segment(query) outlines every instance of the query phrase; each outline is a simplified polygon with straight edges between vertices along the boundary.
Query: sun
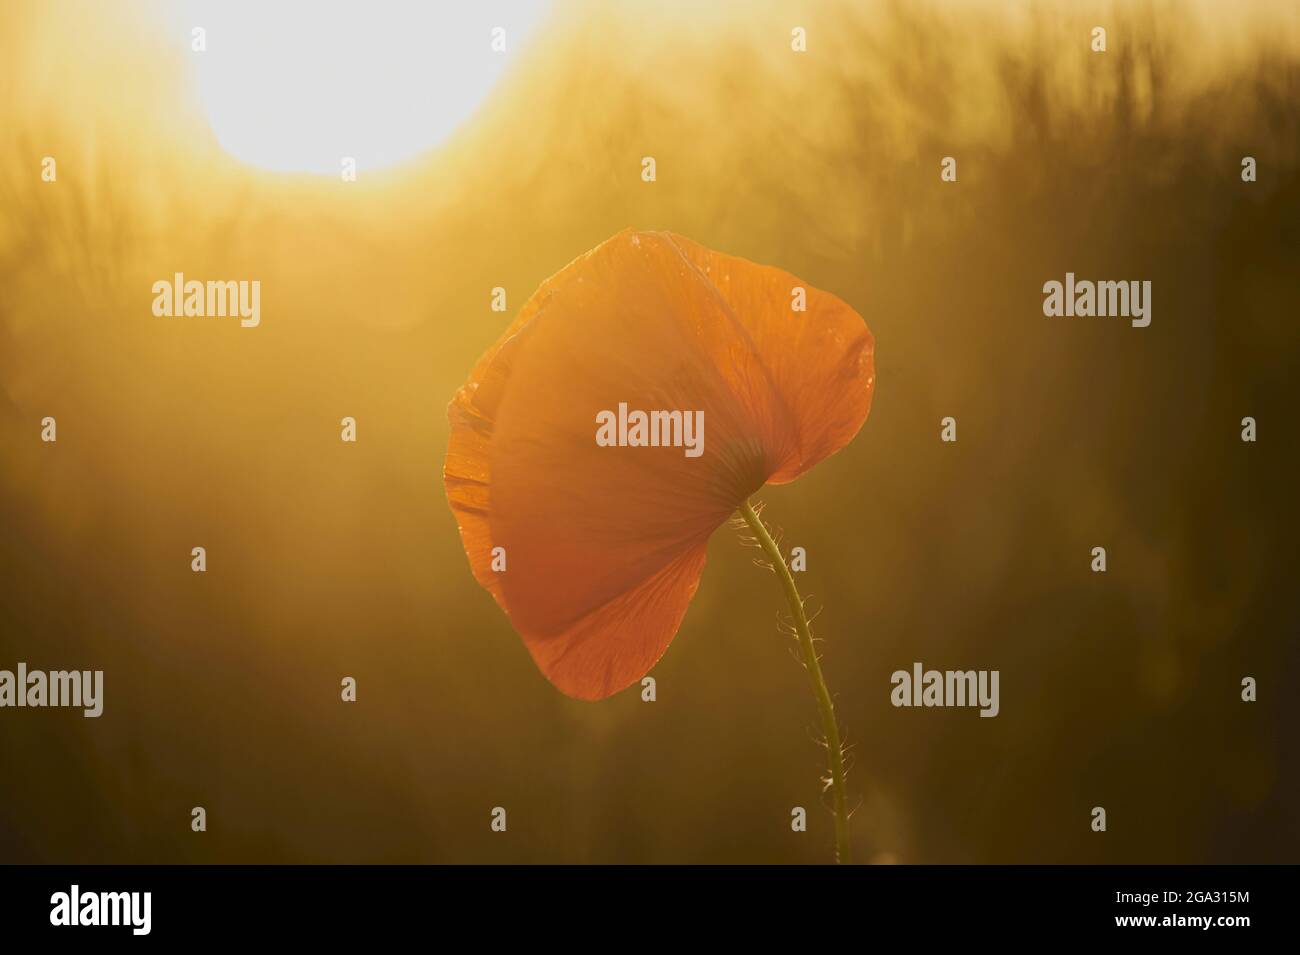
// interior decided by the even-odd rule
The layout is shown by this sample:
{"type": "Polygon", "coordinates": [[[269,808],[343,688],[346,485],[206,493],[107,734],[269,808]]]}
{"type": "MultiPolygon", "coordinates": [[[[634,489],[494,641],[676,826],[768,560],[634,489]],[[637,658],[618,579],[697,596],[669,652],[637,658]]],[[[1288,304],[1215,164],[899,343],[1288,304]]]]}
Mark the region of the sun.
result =
{"type": "Polygon", "coordinates": [[[220,146],[242,161],[267,170],[338,174],[346,158],[353,159],[359,172],[398,164],[441,143],[476,109],[543,16],[549,0],[512,0],[496,3],[471,0],[372,0],[362,3],[340,0],[277,0],[273,2],[191,0],[179,9],[202,107],[220,146]]]}

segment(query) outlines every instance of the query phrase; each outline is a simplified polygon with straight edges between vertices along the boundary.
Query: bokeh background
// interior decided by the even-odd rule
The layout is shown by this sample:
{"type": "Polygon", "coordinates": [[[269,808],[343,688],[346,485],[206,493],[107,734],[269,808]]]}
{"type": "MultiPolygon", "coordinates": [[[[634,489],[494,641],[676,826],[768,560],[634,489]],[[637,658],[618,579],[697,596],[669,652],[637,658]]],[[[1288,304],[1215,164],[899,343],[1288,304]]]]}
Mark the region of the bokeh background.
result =
{"type": "Polygon", "coordinates": [[[61,710],[0,710],[0,862],[826,862],[832,857],[832,818],[821,807],[816,713],[791,642],[777,632],[780,591],[727,528],[715,535],[699,593],[656,675],[658,702],[630,690],[598,705],[567,700],[542,678],[490,597],[472,580],[441,485],[447,401],[529,292],[569,260],[626,226],[672,229],[720,250],[780,266],[848,300],[877,335],[877,399],[859,438],[795,484],[763,493],[769,518],[810,555],[801,584],[821,608],[824,663],[852,749],[857,859],[886,862],[1278,862],[1298,859],[1297,365],[1300,360],[1300,14],[1293,3],[556,2],[469,120],[438,146],[358,180],[256,169],[221,148],[198,96],[188,28],[165,3],[5,2],[0,31],[0,668],[103,668],[107,708],[99,721],[61,710]],[[1001,670],[1001,715],[891,708],[889,674],[918,660],[931,667],[1001,670]],[[152,317],[151,283],[172,274],[262,281],[262,324],[152,317]],[[1153,322],[1043,318],[1041,285],[1065,275],[1153,281],[1153,322]],[[809,833],[789,831],[793,805],[809,806],[809,833]],[[341,416],[358,418],[358,444],[339,442],[341,416]],[[1109,573],[1090,573],[1090,548],[1107,546],[1109,573]],[[958,444],[939,442],[942,416],[958,418],[958,444]],[[357,677],[359,702],[339,702],[339,679],[357,677]],[[489,832],[490,809],[508,808],[509,833],[489,832]],[[940,183],[939,161],[958,157],[959,182],[940,183]],[[43,155],[58,157],[58,184],[40,181],[43,155]],[[1108,53],[1089,51],[1092,26],[1108,28],[1108,53]],[[43,416],[58,418],[58,444],[39,441],[43,416]],[[492,287],[508,289],[510,314],[489,309],[492,287]],[[1241,156],[1257,157],[1258,183],[1240,181],[1241,156]],[[1258,679],[1259,703],[1239,701],[1244,675],[1258,679]],[[208,832],[190,832],[190,807],[207,808],[208,832]],[[194,545],[208,548],[208,573],[190,573],[194,545]],[[790,52],[791,27],[807,28],[808,53],[790,52]],[[1109,832],[1090,831],[1092,806],[1107,807],[1109,832]],[[1240,441],[1242,416],[1259,420],[1258,443],[1240,441]],[[658,182],[641,181],[641,156],[657,157],[658,182]]]}

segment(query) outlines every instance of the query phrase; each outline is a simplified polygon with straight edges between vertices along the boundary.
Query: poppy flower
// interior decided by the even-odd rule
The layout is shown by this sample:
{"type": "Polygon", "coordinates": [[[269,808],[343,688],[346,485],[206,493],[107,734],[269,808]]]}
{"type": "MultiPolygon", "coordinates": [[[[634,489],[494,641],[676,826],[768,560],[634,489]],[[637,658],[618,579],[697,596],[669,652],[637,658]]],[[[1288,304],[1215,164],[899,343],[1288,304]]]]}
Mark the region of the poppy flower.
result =
{"type": "Polygon", "coordinates": [[[643,678],[675,636],[700,581],[710,535],[764,485],[790,482],[852,440],[868,415],[874,382],[872,335],[860,316],[836,296],[813,288],[785,271],[719,253],[673,233],[625,230],[580,257],[543,283],[498,341],[487,351],[449,405],[450,439],[444,472],[446,490],[474,576],[504,610],[543,674],[564,693],[583,700],[600,700],[643,678]]]}

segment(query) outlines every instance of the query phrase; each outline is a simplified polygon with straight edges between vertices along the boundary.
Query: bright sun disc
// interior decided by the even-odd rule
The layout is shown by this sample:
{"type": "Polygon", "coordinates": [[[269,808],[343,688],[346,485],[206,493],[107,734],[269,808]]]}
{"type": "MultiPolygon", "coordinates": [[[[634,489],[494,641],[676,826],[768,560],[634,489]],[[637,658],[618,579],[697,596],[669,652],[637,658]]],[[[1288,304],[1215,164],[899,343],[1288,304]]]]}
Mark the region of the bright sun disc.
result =
{"type": "Polygon", "coordinates": [[[191,50],[201,101],[217,140],[229,153],[250,164],[272,170],[338,174],[344,157],[352,157],[360,171],[396,164],[440,143],[477,108],[540,18],[548,0],[512,0],[508,3],[452,2],[342,2],[338,0],[260,2],[196,0],[185,7],[186,33],[202,28],[204,51],[191,50]]]}

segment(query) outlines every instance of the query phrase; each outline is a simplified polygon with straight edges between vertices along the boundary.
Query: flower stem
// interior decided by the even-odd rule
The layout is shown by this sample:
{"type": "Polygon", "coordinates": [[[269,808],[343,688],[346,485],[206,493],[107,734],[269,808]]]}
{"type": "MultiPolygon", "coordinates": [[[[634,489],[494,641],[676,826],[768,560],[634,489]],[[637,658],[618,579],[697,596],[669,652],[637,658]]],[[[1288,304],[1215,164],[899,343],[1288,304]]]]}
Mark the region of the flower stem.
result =
{"type": "Polygon", "coordinates": [[[836,861],[842,864],[850,862],[849,814],[847,804],[843,753],[832,701],[823,676],[803,603],[791,573],[776,543],[751,504],[746,501],[741,504],[739,511],[762,549],[770,560],[774,571],[781,580],[791,611],[803,658],[820,714],[827,748],[836,829],[836,861]]]}

